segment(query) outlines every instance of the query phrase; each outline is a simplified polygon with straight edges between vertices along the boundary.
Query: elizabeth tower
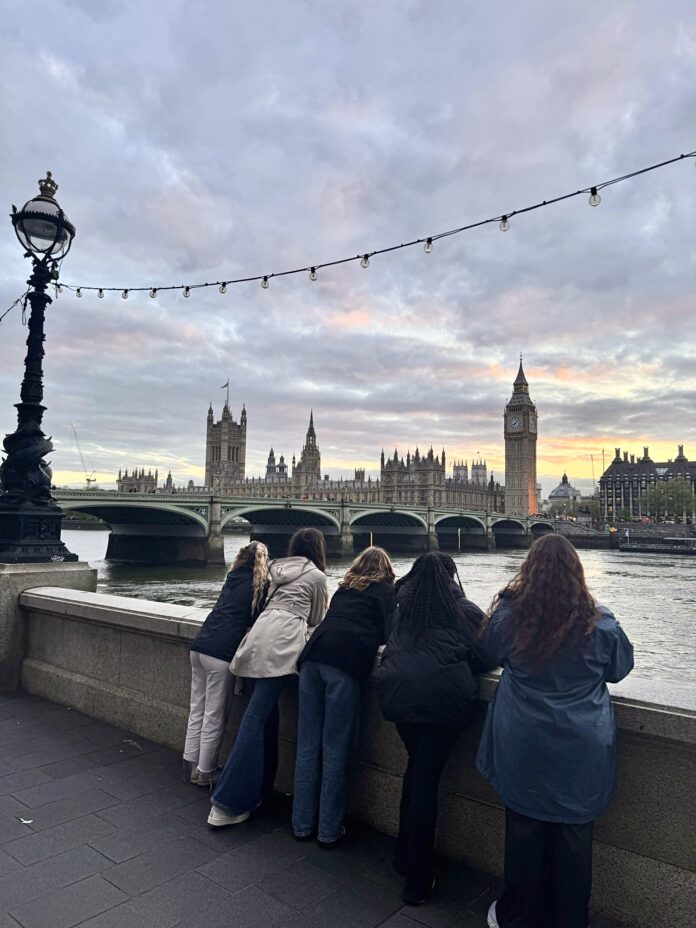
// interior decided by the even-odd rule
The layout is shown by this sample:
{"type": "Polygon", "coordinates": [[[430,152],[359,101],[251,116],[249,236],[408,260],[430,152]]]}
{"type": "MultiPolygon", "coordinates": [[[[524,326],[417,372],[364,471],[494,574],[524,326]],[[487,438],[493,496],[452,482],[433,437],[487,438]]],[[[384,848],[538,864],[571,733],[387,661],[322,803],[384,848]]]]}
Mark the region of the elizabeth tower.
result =
{"type": "Polygon", "coordinates": [[[520,358],[519,370],[513,386],[513,395],[505,408],[504,417],[505,452],[505,513],[521,515],[529,515],[537,512],[536,469],[537,416],[536,409],[529,395],[529,388],[520,358]]]}

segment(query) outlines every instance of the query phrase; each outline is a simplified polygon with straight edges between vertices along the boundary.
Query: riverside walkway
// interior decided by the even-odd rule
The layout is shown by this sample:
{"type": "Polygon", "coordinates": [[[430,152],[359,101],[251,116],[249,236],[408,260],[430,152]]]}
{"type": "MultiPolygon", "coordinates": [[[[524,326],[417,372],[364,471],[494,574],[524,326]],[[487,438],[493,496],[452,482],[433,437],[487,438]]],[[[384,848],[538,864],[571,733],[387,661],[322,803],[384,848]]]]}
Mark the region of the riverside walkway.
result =
{"type": "MultiPolygon", "coordinates": [[[[339,849],[326,851],[309,842],[295,842],[288,826],[289,800],[277,795],[249,823],[215,832],[207,828],[208,794],[179,781],[180,756],[150,741],[57,704],[19,693],[0,697],[0,928],[176,928],[263,928],[280,925],[289,928],[480,928],[486,924],[485,913],[497,889],[488,876],[442,860],[434,900],[418,909],[401,905],[400,880],[389,866],[393,840],[358,822],[348,822],[349,836],[339,849]]],[[[607,923],[594,922],[594,928],[607,928],[607,923]]]]}

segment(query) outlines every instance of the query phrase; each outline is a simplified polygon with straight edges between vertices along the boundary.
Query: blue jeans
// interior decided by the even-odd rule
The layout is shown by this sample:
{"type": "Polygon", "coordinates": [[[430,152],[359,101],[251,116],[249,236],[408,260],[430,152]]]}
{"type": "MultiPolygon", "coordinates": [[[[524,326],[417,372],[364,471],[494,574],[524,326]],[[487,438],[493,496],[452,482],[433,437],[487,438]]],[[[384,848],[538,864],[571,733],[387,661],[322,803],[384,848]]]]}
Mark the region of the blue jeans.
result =
{"type": "Polygon", "coordinates": [[[298,836],[307,836],[318,826],[318,840],[330,842],[340,837],[343,820],[347,804],[347,789],[351,750],[357,728],[361,688],[361,680],[335,667],[320,662],[306,661],[301,666],[299,685],[299,718],[292,821],[294,833],[298,836]]]}
{"type": "Polygon", "coordinates": [[[265,797],[272,787],[277,767],[278,747],[278,702],[281,691],[295,675],[256,679],[252,695],[239,727],[235,741],[212,797],[212,804],[233,816],[253,811],[265,797]]]}

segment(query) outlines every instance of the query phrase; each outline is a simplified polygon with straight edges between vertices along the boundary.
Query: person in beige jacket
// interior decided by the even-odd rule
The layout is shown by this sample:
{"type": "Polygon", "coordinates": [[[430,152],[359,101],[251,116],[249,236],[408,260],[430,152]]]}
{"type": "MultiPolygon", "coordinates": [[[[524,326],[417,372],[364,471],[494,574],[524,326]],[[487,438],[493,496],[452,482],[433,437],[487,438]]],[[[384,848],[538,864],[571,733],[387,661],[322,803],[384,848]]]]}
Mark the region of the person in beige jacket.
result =
{"type": "Polygon", "coordinates": [[[322,622],[328,603],[324,536],[315,528],[300,529],[291,539],[287,556],[270,563],[270,586],[264,610],[239,645],[229,669],[237,675],[255,680],[253,692],[241,722],[234,745],[213,795],[208,824],[216,828],[244,822],[272,788],[278,761],[278,701],[282,690],[297,672],[297,660],[306,643],[312,628],[322,622]]]}

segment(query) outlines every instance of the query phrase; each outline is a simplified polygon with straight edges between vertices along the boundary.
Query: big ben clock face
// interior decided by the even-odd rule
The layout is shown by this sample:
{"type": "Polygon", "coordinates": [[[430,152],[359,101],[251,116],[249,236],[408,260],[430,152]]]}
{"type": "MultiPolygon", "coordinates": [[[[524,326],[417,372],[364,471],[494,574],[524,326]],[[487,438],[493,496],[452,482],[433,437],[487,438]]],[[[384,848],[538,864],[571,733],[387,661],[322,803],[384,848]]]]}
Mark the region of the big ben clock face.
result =
{"type": "Polygon", "coordinates": [[[509,430],[514,432],[521,431],[522,427],[522,420],[520,415],[514,414],[509,417],[508,422],[508,426],[509,430]]]}
{"type": "Polygon", "coordinates": [[[530,432],[536,433],[537,429],[537,419],[535,414],[531,414],[529,418],[529,428],[530,432]]]}

